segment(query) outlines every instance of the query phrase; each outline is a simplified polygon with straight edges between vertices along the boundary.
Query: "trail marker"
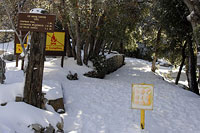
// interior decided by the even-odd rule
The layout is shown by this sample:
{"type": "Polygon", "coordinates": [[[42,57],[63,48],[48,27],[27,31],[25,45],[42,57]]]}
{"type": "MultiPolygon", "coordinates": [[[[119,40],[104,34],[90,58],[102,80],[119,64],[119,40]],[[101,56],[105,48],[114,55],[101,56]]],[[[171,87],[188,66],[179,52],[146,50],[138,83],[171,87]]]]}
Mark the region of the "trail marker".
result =
{"type": "Polygon", "coordinates": [[[141,83],[143,84],[132,84],[132,91],[131,104],[131,108],[134,109],[140,109],[141,111],[141,121],[140,125],[141,129],[144,129],[145,125],[145,110],[153,110],[153,92],[154,88],[152,84],[147,84],[141,83]]]}
{"type": "Polygon", "coordinates": [[[43,32],[52,32],[54,31],[54,27],[56,16],[54,15],[37,14],[35,13],[19,13],[18,16],[18,30],[25,31],[43,32]]]}

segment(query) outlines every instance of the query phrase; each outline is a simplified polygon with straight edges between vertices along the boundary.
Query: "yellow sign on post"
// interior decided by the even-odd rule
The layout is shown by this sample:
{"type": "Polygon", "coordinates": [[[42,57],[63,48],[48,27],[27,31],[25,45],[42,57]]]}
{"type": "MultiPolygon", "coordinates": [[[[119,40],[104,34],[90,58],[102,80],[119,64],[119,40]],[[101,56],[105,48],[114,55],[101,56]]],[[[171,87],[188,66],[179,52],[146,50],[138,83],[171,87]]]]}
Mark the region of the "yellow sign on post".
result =
{"type": "Polygon", "coordinates": [[[141,124],[140,125],[141,129],[144,129],[145,125],[145,110],[142,109],[141,112],[141,123],[140,121],[141,124]]]}
{"type": "MultiPolygon", "coordinates": [[[[23,50],[22,49],[21,44],[16,44],[16,54],[21,54],[23,50]]],[[[27,44],[24,44],[25,49],[27,46],[27,44]]]]}
{"type": "MultiPolygon", "coordinates": [[[[15,50],[16,54],[21,54],[23,51],[22,47],[20,43],[16,43],[16,52],[15,50]]],[[[25,49],[27,47],[28,37],[27,35],[26,41],[24,45],[25,49]]]]}
{"type": "Polygon", "coordinates": [[[147,84],[141,83],[143,84],[132,84],[132,91],[131,104],[131,108],[136,109],[141,109],[141,125],[140,123],[141,129],[144,129],[145,125],[145,110],[153,110],[153,88],[154,88],[152,84],[147,84]]]}
{"type": "Polygon", "coordinates": [[[64,48],[65,40],[65,32],[55,32],[51,33],[47,32],[46,45],[46,51],[64,51],[65,49],[64,50],[65,46],[64,48]]]}

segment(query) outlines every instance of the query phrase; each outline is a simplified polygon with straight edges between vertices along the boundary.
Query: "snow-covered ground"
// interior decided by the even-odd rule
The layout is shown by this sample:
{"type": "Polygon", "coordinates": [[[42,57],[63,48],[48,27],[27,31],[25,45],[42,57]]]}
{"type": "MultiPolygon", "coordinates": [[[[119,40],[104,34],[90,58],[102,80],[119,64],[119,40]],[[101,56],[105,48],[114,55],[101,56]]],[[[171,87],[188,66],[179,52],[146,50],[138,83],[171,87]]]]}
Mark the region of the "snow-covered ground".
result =
{"type": "MultiPolygon", "coordinates": [[[[77,66],[75,62],[72,58],[65,58],[64,68],[60,68],[60,58],[47,58],[44,71],[44,83],[46,87],[45,89],[52,88],[62,88],[64,97],[65,109],[66,113],[60,115],[55,112],[41,110],[21,102],[14,102],[15,96],[23,94],[23,90],[24,74],[20,69],[15,67],[15,62],[7,62],[6,81],[4,85],[0,85],[0,104],[7,102],[9,103],[5,106],[0,106],[0,132],[7,133],[25,133],[34,132],[26,126],[34,123],[38,123],[44,126],[48,126],[48,123],[52,123],[54,127],[56,123],[60,121],[61,116],[64,120],[64,129],[65,133],[145,133],[196,133],[200,132],[200,114],[200,97],[193,93],[185,90],[171,83],[165,81],[160,77],[151,72],[150,63],[146,61],[132,58],[126,58],[125,60],[126,64],[115,72],[108,75],[103,79],[96,79],[83,76],[83,73],[90,71],[92,69],[85,66],[77,66]],[[146,111],[145,126],[144,130],[140,130],[140,110],[131,109],[131,85],[134,83],[141,83],[154,84],[154,107],[152,111],[146,111]],[[77,73],[79,80],[70,81],[66,77],[70,70],[73,73],[77,73]]],[[[57,97],[57,91],[54,96],[51,95],[55,94],[51,92],[49,97],[57,97]]]]}
{"type": "MultiPolygon", "coordinates": [[[[158,69],[156,70],[156,74],[160,75],[161,76],[166,80],[169,82],[175,83],[176,78],[179,70],[179,67],[176,68],[172,67],[166,67],[158,65],[157,64],[158,69]]],[[[182,69],[180,77],[179,82],[180,85],[184,85],[184,86],[188,87],[188,83],[186,75],[185,69],[182,69]]]]}
{"type": "Polygon", "coordinates": [[[154,111],[146,111],[146,123],[145,132],[154,133],[179,133],[200,132],[199,121],[200,123],[200,116],[196,114],[200,113],[199,107],[200,103],[200,97],[192,93],[167,82],[160,77],[153,74],[150,70],[149,62],[141,60],[129,58],[126,58],[126,65],[121,68],[117,71],[109,75],[107,75],[105,79],[94,79],[82,77],[79,81],[71,81],[63,82],[63,87],[65,91],[65,106],[68,114],[64,116],[65,130],[67,132],[74,131],[71,133],[131,133],[144,132],[140,130],[140,111],[131,109],[131,83],[141,83],[154,84],[154,111]]]}

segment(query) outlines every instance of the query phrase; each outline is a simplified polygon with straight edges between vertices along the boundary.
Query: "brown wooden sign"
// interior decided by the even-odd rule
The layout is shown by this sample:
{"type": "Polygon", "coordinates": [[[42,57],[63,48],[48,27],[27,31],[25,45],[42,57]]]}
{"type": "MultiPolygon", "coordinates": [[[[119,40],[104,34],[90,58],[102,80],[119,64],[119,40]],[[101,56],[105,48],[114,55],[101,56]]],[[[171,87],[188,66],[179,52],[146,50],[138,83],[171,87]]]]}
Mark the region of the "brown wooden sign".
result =
{"type": "Polygon", "coordinates": [[[56,19],[55,15],[46,15],[42,14],[28,13],[19,13],[18,16],[18,30],[24,31],[28,31],[43,32],[52,32],[54,31],[55,17],[56,19]]]}

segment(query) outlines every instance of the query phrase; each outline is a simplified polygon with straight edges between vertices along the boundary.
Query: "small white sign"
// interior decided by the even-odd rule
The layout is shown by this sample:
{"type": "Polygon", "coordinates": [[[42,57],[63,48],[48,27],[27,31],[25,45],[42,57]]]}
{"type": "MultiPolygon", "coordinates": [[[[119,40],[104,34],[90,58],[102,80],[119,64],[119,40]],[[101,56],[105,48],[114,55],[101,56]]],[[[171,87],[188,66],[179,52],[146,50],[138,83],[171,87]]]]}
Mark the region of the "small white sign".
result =
{"type": "Polygon", "coordinates": [[[131,106],[134,109],[139,109],[152,110],[153,108],[153,85],[151,84],[132,84],[132,91],[131,106]]]}

